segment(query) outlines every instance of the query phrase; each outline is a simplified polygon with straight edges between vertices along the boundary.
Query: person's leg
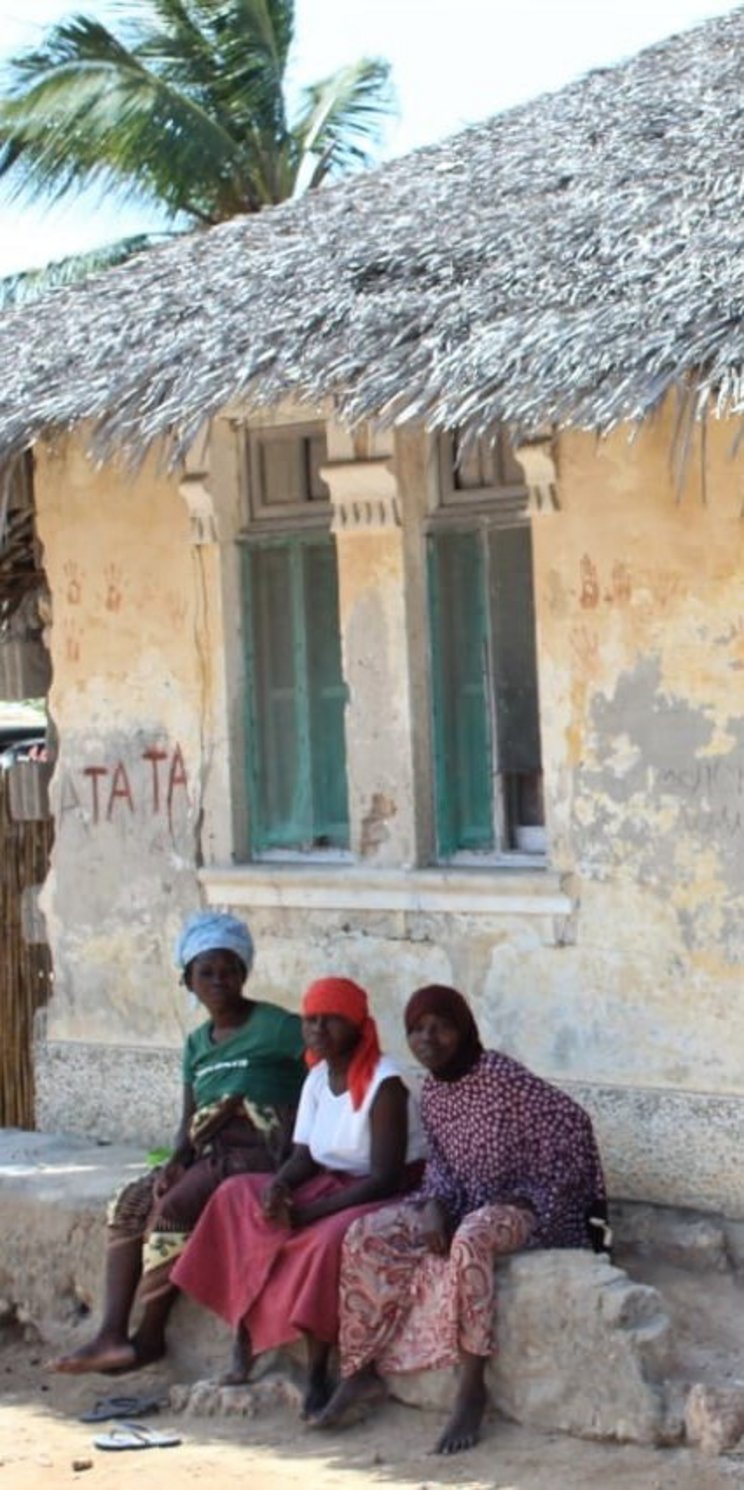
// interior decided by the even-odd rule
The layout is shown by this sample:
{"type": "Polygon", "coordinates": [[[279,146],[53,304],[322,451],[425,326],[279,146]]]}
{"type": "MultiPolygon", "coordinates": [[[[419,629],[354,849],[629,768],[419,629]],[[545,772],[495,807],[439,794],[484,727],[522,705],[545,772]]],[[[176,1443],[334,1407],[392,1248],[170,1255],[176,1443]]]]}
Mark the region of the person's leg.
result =
{"type": "Polygon", "coordinates": [[[132,1363],[130,1369],[138,1369],[162,1359],[166,1350],[166,1325],[177,1296],[177,1290],[171,1285],[166,1285],[158,1293],[149,1295],[145,1303],[135,1331],[128,1342],[132,1363]]]}
{"type": "Polygon", "coordinates": [[[327,1404],[332,1394],[328,1368],[331,1347],[327,1342],[320,1340],[308,1332],[305,1336],[307,1355],[307,1384],[302,1406],[302,1416],[308,1420],[317,1416],[327,1404]]]}
{"type": "Polygon", "coordinates": [[[144,1302],[137,1328],[133,1335],[128,1334],[129,1319],[142,1274],[142,1240],[128,1238],[110,1245],[107,1261],[104,1309],[101,1324],[94,1338],[79,1350],[50,1363],[50,1369],[71,1374],[96,1371],[106,1374],[121,1374],[139,1369],[162,1358],[166,1349],[165,1328],[178,1291],[166,1281],[155,1291],[149,1292],[144,1302]]]}
{"type": "Polygon", "coordinates": [[[494,1331],[495,1293],[494,1258],[524,1248],[534,1225],[534,1219],[525,1210],[509,1205],[484,1206],[465,1218],[456,1231],[450,1251],[450,1268],[456,1289],[461,1363],[457,1394],[451,1415],[435,1446],[436,1453],[452,1454],[472,1447],[478,1440],[487,1401],[485,1369],[495,1347],[494,1331]]]}
{"type": "Polygon", "coordinates": [[[107,1249],[103,1313],[100,1325],[92,1340],[77,1350],[50,1361],[47,1368],[61,1373],[74,1374],[89,1372],[115,1373],[121,1370],[132,1369],[133,1355],[128,1339],[129,1316],[141,1273],[142,1238],[112,1236],[107,1249]]]}
{"type": "Polygon", "coordinates": [[[219,1384],[225,1386],[237,1386],[246,1384],[249,1380],[254,1357],[249,1333],[245,1325],[241,1321],[234,1332],[230,1365],[227,1371],[219,1377],[219,1384]]]}
{"type": "Polygon", "coordinates": [[[79,1349],[49,1362],[49,1369],[71,1374],[99,1371],[105,1373],[114,1373],[132,1368],[132,1353],[128,1338],[129,1318],[142,1271],[142,1247],[148,1219],[153,1204],[156,1175],[153,1171],[125,1185],[111,1200],[107,1214],[107,1247],[102,1318],[94,1337],[79,1349]]]}
{"type": "Polygon", "coordinates": [[[132,1369],[153,1363],[164,1356],[166,1349],[166,1325],[179,1291],[171,1281],[172,1268],[182,1254],[196,1223],[222,1179],[222,1168],[208,1157],[195,1161],[170,1187],[165,1194],[157,1198],[148,1221],[147,1236],[143,1248],[143,1270],[137,1296],[141,1311],[137,1327],[129,1341],[132,1369]]]}
{"type": "Polygon", "coordinates": [[[434,1452],[441,1454],[453,1454],[467,1449],[477,1444],[487,1401],[485,1382],[485,1371],[488,1361],[488,1357],[462,1352],[457,1392],[451,1416],[436,1443],[434,1452]]]}
{"type": "Polygon", "coordinates": [[[340,1327],[339,1344],[342,1378],[327,1404],[313,1419],[315,1426],[326,1428],[341,1424],[361,1402],[374,1400],[385,1392],[375,1366],[376,1360],[405,1317],[410,1306],[412,1277],[425,1248],[422,1237],[418,1210],[409,1204],[402,1203],[370,1214],[354,1222],[347,1232],[343,1244],[340,1286],[340,1327]]]}

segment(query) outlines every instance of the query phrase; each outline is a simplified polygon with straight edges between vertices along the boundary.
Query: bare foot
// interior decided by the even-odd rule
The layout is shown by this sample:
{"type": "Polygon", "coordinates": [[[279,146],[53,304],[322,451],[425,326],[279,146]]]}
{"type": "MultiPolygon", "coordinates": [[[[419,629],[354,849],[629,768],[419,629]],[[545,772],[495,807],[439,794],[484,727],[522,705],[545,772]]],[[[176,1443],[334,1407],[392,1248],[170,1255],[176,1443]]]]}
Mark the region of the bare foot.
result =
{"type": "Polygon", "coordinates": [[[97,1337],[87,1345],[72,1353],[53,1359],[46,1363],[46,1369],[63,1374],[81,1374],[97,1372],[104,1374],[123,1374],[137,1369],[146,1363],[139,1355],[133,1344],[127,1340],[111,1340],[104,1337],[97,1337]]]}
{"type": "Polygon", "coordinates": [[[383,1399],[387,1395],[384,1385],[374,1368],[370,1366],[341,1381],[324,1408],[311,1418],[311,1426],[322,1428],[332,1428],[349,1425],[356,1420],[358,1410],[383,1399]]]}
{"type": "Polygon", "coordinates": [[[454,1454],[471,1448],[478,1442],[487,1399],[485,1389],[481,1387],[458,1395],[453,1412],[445,1428],[436,1443],[434,1452],[438,1454],[454,1454]]]}
{"type": "Polygon", "coordinates": [[[248,1383],[253,1363],[253,1354],[249,1337],[243,1326],[239,1325],[233,1338],[231,1361],[228,1371],[219,1377],[219,1386],[240,1386],[248,1383]]]}

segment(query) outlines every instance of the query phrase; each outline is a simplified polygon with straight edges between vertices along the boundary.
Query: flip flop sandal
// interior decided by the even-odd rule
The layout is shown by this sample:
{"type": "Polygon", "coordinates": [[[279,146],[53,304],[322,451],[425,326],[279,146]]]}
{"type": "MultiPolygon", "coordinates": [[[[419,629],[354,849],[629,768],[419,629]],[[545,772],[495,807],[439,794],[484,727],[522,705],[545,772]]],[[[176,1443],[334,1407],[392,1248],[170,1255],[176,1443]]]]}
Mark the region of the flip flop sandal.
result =
{"type": "Polygon", "coordinates": [[[94,1437],[93,1444],[98,1449],[110,1451],[142,1450],[152,1448],[165,1448],[178,1445],[183,1441],[177,1434],[165,1431],[160,1431],[140,1424],[123,1422],[116,1425],[110,1433],[94,1437]]]}
{"type": "Polygon", "coordinates": [[[97,1400],[91,1409],[81,1415],[80,1421],[84,1423],[96,1423],[114,1419],[131,1419],[159,1412],[161,1405],[160,1399],[155,1397],[122,1395],[105,1397],[97,1400]]]}

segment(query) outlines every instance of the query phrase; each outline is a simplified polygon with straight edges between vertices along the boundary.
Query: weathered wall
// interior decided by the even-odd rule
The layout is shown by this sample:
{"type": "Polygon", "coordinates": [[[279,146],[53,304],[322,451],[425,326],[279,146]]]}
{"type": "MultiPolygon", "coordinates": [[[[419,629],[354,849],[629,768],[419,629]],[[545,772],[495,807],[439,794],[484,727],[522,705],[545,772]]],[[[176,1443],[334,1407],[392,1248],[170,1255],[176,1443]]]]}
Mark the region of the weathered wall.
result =
{"type": "Polygon", "coordinates": [[[533,521],[543,742],[550,850],[547,868],[430,868],[432,839],[424,536],[434,477],[430,444],[410,434],[398,441],[393,480],[379,449],[361,454],[339,436],[328,447],[339,561],[344,663],[350,692],[347,733],[353,863],[244,864],[245,814],[242,802],[241,672],[235,535],[240,521],[240,469],[226,424],[210,450],[208,477],[191,481],[191,523],[176,482],[165,482],[148,466],[133,487],[109,470],[96,476],[74,451],[39,463],[39,520],[54,597],[52,709],[62,742],[55,782],[58,842],[45,899],[58,978],[40,1063],[43,1118],[63,1124],[152,1136],[167,1124],[178,1084],[176,1049],[189,1014],[169,966],[169,945],[179,920],[199,896],[246,913],[258,937],[255,990],[295,1006],[304,982],[326,969],[348,972],[371,988],[388,1044],[402,1050],[400,1009],[414,985],[432,979],[456,983],[471,996],[485,1036],[582,1095],[598,1118],[614,1193],[716,1208],[744,1217],[744,1185],[736,1139],[744,1095],[744,1018],[737,997],[743,943],[737,913],[744,873],[744,731],[739,719],[738,682],[744,662],[744,545],[739,468],[728,459],[731,429],[711,426],[705,451],[695,446],[680,501],[670,476],[671,416],[629,442],[624,432],[599,445],[585,436],[563,435],[558,450],[560,512],[537,513],[533,521]],[[105,1045],[107,1096],[102,1104],[94,1067],[105,1045]]]}
{"type": "Polygon", "coordinates": [[[744,551],[740,463],[731,461],[732,426],[713,424],[691,447],[684,484],[676,491],[670,472],[672,410],[630,443],[624,431],[603,444],[572,434],[561,439],[559,465],[562,512],[534,524],[542,718],[552,863],[570,878],[577,901],[576,942],[551,966],[533,962],[529,1001],[509,979],[500,1000],[504,1037],[558,1079],[576,1081],[596,1111],[626,1193],[718,1203],[741,1215],[744,1198],[737,1142],[744,1082],[744,1007],[740,996],[743,943],[740,910],[744,871],[744,765],[741,694],[744,551]]]}
{"type": "MultiPolygon", "coordinates": [[[[36,484],[39,529],[53,599],[51,712],[60,741],[52,791],[57,830],[51,869],[43,897],[55,967],[55,991],[46,1018],[48,1040],[134,1048],[180,1043],[188,1008],[170,965],[170,943],[184,912],[199,903],[194,861],[199,826],[202,749],[211,729],[212,659],[195,643],[211,579],[200,571],[201,554],[187,543],[188,516],[176,486],[158,476],[151,463],[134,482],[110,468],[97,473],[71,441],[61,454],[39,453],[36,484]]],[[[82,1116],[93,1073],[84,1060],[82,1069],[55,1067],[51,1087],[41,1067],[41,1117],[82,1116]]]]}
{"type": "Polygon", "coordinates": [[[630,443],[623,433],[597,448],[590,439],[568,436],[561,441],[560,482],[564,511],[534,524],[542,718],[552,864],[577,877],[578,943],[562,955],[560,981],[554,969],[534,982],[529,1009],[508,993],[501,1004],[505,1027],[547,1069],[582,1078],[725,1093],[743,1090],[744,1003],[739,997],[744,939],[740,910],[744,875],[744,726],[742,722],[744,555],[740,467],[729,460],[731,427],[709,428],[703,485],[700,446],[692,449],[685,486],[678,501],[669,474],[672,421],[664,419],[630,443]]]}

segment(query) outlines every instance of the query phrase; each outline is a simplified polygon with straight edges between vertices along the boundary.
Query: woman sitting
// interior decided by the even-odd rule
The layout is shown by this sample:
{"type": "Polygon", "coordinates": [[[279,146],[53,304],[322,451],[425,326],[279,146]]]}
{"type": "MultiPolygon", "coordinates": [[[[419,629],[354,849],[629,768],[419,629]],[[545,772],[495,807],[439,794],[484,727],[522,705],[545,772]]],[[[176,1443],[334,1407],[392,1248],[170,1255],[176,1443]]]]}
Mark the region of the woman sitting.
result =
{"type": "Polygon", "coordinates": [[[308,1376],[304,1413],[318,1412],[330,1395],[327,1372],[328,1354],[337,1337],[339,1264],[343,1236],[354,1218],[409,1188],[419,1175],[422,1141],[410,1096],[394,1063],[380,1053],[376,1024],[369,1016],[366,993],[349,979],[329,977],[312,984],[302,1000],[303,1033],[310,1071],[302,1091],[291,1154],[272,1180],[245,1175],[225,1183],[211,1200],[173,1274],[177,1285],[226,1320],[237,1332],[233,1371],[227,1381],[246,1380],[253,1355],[305,1335],[308,1351],[308,1376]]]}
{"type": "Polygon", "coordinates": [[[357,1221],[347,1234],[343,1250],[340,1289],[340,1349],[342,1381],[315,1424],[325,1427],[341,1423],[355,1402],[382,1393],[379,1371],[404,1372],[462,1362],[455,1408],[435,1448],[438,1453],[455,1453],[476,1443],[486,1403],[484,1369],[494,1349],[494,1257],[527,1248],[603,1246],[605,1209],[604,1181],[590,1120],[577,1103],[508,1056],[482,1048],[476,1024],[464,999],[454,989],[429,985],[412,996],[404,1015],[410,1049],[429,1074],[422,1085],[422,1117],[429,1153],[423,1185],[415,1198],[357,1221]],[[424,1305],[414,1330],[405,1328],[414,1298],[424,1305]]]}
{"type": "Polygon", "coordinates": [[[165,1352],[165,1325],[177,1292],[170,1282],[170,1272],[206,1202],[227,1176],[248,1171],[274,1171],[287,1155],[304,1072],[300,1018],[272,1004],[245,999],[242,989],[253,964],[254,945],[247,925],[229,915],[209,911],[192,916],[184,928],[175,951],[185,984],[209,1013],[209,1018],[187,1037],[183,1059],[183,1111],[174,1151],[167,1164],[126,1185],[109,1206],[104,1315],[96,1335],[87,1345],[50,1363],[52,1370],[69,1373],[98,1372],[117,1374],[158,1360],[165,1352]],[[144,1309],[135,1334],[129,1337],[129,1320],[135,1296],[144,1309]]]}

